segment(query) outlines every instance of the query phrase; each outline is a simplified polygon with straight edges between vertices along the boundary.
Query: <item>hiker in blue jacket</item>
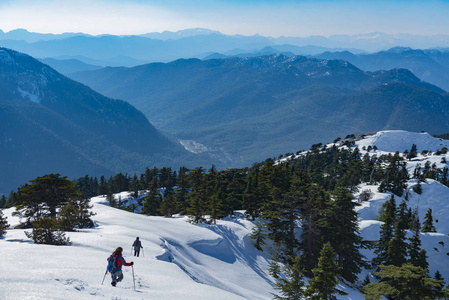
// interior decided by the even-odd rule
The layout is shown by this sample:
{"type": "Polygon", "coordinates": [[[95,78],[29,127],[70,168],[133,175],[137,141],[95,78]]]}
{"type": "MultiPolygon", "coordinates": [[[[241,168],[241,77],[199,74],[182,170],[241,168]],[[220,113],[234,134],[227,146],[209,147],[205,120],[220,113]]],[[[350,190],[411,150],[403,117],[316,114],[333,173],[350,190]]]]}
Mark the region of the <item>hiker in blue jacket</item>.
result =
{"type": "Polygon", "coordinates": [[[112,281],[111,284],[112,286],[116,286],[117,282],[119,282],[123,280],[122,265],[128,266],[132,266],[134,262],[127,263],[123,257],[122,254],[123,250],[122,247],[118,247],[108,259],[108,270],[111,274],[112,281]]]}

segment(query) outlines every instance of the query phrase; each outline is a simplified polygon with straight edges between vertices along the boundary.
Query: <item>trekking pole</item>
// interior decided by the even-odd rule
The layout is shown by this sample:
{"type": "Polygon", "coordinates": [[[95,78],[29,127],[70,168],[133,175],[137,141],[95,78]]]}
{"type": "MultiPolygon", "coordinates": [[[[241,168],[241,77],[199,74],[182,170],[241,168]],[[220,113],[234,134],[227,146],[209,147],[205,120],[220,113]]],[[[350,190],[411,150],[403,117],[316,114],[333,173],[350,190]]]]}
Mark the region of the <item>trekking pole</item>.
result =
{"type": "Polygon", "coordinates": [[[134,272],[133,265],[131,266],[132,268],[133,279],[134,287],[134,291],[136,288],[135,287],[135,283],[134,272]]]}
{"type": "Polygon", "coordinates": [[[105,278],[105,277],[108,272],[108,267],[106,267],[106,272],[105,273],[101,284],[103,285],[105,278]]]}
{"type": "Polygon", "coordinates": [[[142,248],[143,257],[145,257],[144,253],[144,249],[142,248]]]}

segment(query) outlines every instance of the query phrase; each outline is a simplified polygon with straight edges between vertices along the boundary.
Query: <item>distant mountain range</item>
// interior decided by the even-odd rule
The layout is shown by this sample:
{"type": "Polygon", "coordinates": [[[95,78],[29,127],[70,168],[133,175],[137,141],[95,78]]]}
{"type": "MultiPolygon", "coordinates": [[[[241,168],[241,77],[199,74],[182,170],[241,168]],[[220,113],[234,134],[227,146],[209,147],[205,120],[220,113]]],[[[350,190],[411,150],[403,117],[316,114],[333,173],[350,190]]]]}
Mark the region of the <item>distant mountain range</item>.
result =
{"type": "Polygon", "coordinates": [[[346,50],[356,54],[385,50],[396,46],[426,49],[438,47],[449,47],[449,35],[426,36],[408,35],[392,35],[380,33],[376,33],[353,35],[336,35],[328,37],[319,36],[301,37],[268,37],[257,35],[252,36],[232,35],[226,35],[214,30],[195,28],[175,32],[149,33],[137,36],[121,36],[107,35],[93,36],[82,33],[42,34],[29,32],[23,29],[14,30],[6,33],[0,30],[0,46],[9,48],[26,53],[38,58],[71,59],[79,59],[85,63],[103,66],[134,66],[150,62],[168,62],[181,58],[204,58],[215,53],[226,55],[257,52],[266,47],[273,47],[277,52],[282,53],[290,52],[296,55],[316,55],[326,51],[339,52],[346,50]]]}
{"type": "Polygon", "coordinates": [[[195,160],[179,143],[170,140],[153,127],[142,113],[126,102],[108,98],[79,83],[75,82],[60,74],[48,66],[27,55],[0,47],[0,121],[1,127],[0,150],[0,193],[7,193],[30,180],[47,173],[54,173],[58,172],[71,178],[77,178],[85,175],[106,176],[119,172],[130,172],[143,171],[145,167],[162,166],[179,166],[195,160]]]}
{"type": "Polygon", "coordinates": [[[341,52],[325,52],[314,57],[325,59],[341,59],[351,63],[363,70],[368,71],[388,70],[394,68],[405,68],[410,70],[418,77],[423,80],[439,86],[449,92],[449,51],[429,50],[425,50],[397,47],[388,50],[370,54],[354,54],[347,51],[341,52]]]}
{"type": "Polygon", "coordinates": [[[433,133],[447,132],[449,127],[449,96],[443,89],[422,81],[406,69],[394,69],[386,71],[366,72],[343,60],[327,60],[297,56],[291,57],[275,54],[260,57],[215,59],[201,61],[197,59],[181,59],[168,64],[155,63],[129,68],[109,68],[73,74],[73,78],[109,96],[126,100],[146,114],[156,127],[171,134],[197,150],[208,152],[228,166],[243,166],[320,142],[332,139],[336,136],[388,129],[402,129],[412,131],[424,130],[433,133]]]}

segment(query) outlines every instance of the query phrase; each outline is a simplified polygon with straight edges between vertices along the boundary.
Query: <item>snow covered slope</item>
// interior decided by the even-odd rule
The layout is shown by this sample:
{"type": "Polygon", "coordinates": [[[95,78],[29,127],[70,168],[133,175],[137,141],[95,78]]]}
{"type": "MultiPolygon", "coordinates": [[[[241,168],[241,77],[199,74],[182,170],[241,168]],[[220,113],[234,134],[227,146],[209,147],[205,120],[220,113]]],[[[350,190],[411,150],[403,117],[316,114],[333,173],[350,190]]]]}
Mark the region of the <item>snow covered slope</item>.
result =
{"type": "MultiPolygon", "coordinates": [[[[67,234],[73,243],[70,247],[63,246],[35,245],[24,235],[24,230],[10,229],[0,243],[1,268],[0,277],[0,299],[182,299],[272,299],[272,293],[276,293],[272,286],[273,282],[268,273],[269,256],[255,249],[249,235],[254,224],[241,216],[218,221],[217,225],[191,225],[186,217],[169,218],[144,216],[109,207],[105,198],[100,196],[92,199],[96,227],[67,234]],[[106,267],[106,258],[118,246],[123,247],[126,261],[135,261],[134,268],[124,267],[124,280],[115,288],[110,285],[109,274],[101,285],[106,267]],[[138,235],[144,248],[140,258],[131,256],[131,244],[138,235]],[[135,279],[136,291],[133,287],[133,269],[135,279]]],[[[421,184],[423,192],[419,195],[412,191],[417,182],[414,178],[408,182],[408,206],[412,208],[418,207],[421,223],[428,208],[432,208],[437,233],[421,233],[423,248],[427,251],[431,277],[439,269],[445,280],[449,278],[449,188],[431,179],[421,184]]],[[[389,152],[409,150],[414,143],[419,151],[428,150],[434,151],[446,146],[447,141],[436,139],[425,133],[413,133],[401,131],[385,131],[370,135],[355,142],[364,156],[367,146],[377,146],[377,151],[371,150],[368,155],[381,155],[389,152]]],[[[354,200],[358,199],[360,192],[370,189],[374,195],[370,201],[362,202],[358,209],[362,236],[367,240],[376,240],[379,236],[380,222],[376,220],[379,208],[392,194],[377,192],[378,186],[362,184],[354,200]]],[[[411,173],[419,162],[423,167],[427,160],[441,168],[448,166],[442,159],[449,160],[448,154],[434,155],[419,155],[408,162],[408,169],[411,173]]],[[[338,299],[363,299],[363,295],[354,288],[338,286],[351,294],[338,299]]],[[[12,227],[20,223],[16,217],[11,216],[13,209],[6,209],[4,213],[12,227]]],[[[369,260],[374,256],[371,250],[363,250],[369,260]]],[[[361,282],[370,270],[364,270],[359,277],[361,282]]],[[[120,193],[120,198],[127,199],[127,193],[120,193]]],[[[397,205],[403,198],[396,197],[397,205]]]]}
{"type": "MultiPolygon", "coordinates": [[[[0,239],[0,255],[2,259],[2,272],[0,272],[0,299],[194,299],[271,299],[272,286],[267,271],[268,258],[254,248],[249,236],[253,224],[243,218],[236,218],[218,222],[218,226],[195,226],[188,223],[186,218],[176,218],[150,217],[110,208],[103,197],[97,197],[92,200],[96,214],[93,218],[98,227],[68,234],[73,244],[72,246],[33,245],[21,229],[9,229],[4,239],[0,239]],[[124,280],[115,288],[110,285],[110,275],[107,275],[103,285],[101,284],[106,268],[106,258],[119,246],[124,247],[124,256],[127,261],[134,261],[134,270],[136,290],[133,289],[132,267],[124,267],[124,280]],[[131,245],[138,235],[144,248],[140,258],[131,256],[131,245]]],[[[18,224],[18,219],[11,216],[12,208],[4,211],[9,223],[13,226],[18,224]]]]}
{"type": "MultiPolygon", "coordinates": [[[[424,216],[428,209],[432,209],[433,218],[437,233],[421,233],[422,247],[427,251],[429,266],[429,275],[433,276],[438,269],[445,279],[449,279],[449,188],[434,180],[428,179],[421,183],[423,192],[419,195],[412,190],[417,183],[417,179],[410,179],[407,183],[407,189],[402,197],[395,196],[397,206],[408,194],[407,206],[413,209],[417,208],[421,224],[424,220],[424,216]]],[[[449,148],[449,141],[433,137],[427,133],[418,133],[396,130],[398,131],[380,131],[355,142],[355,147],[359,147],[362,156],[368,151],[362,150],[375,145],[377,150],[368,152],[371,155],[382,155],[399,151],[402,156],[405,150],[409,151],[414,143],[417,147],[418,155],[411,160],[406,160],[410,178],[418,163],[423,168],[427,161],[441,169],[448,166],[449,154],[436,155],[435,152],[444,148],[449,148]],[[424,149],[434,152],[431,154],[420,154],[424,149]]],[[[373,198],[367,202],[362,202],[361,206],[357,208],[361,222],[361,235],[368,240],[378,240],[381,222],[376,220],[380,206],[391,197],[391,193],[381,193],[377,191],[378,185],[372,186],[363,184],[358,191],[369,190],[374,193],[373,198]]],[[[373,256],[372,251],[367,251],[364,253],[370,260],[373,256]]],[[[363,280],[363,274],[359,277],[363,280]]]]}

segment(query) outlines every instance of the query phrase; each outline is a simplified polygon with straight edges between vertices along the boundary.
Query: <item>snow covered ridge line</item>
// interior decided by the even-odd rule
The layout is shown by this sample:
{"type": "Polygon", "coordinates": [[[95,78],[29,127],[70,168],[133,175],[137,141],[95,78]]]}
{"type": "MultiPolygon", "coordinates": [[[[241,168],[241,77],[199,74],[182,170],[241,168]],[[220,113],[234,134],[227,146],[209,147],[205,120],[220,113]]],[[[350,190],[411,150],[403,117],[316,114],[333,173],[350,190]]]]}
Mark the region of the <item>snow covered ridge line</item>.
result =
{"type": "MultiPolygon", "coordinates": [[[[445,140],[440,138],[436,138],[425,132],[411,132],[400,130],[387,130],[385,131],[371,132],[358,135],[349,135],[343,139],[338,138],[333,141],[335,142],[324,145],[327,148],[334,146],[341,147],[358,147],[362,152],[369,147],[381,154],[383,152],[392,153],[409,151],[414,143],[420,153],[423,150],[435,152],[444,148],[449,148],[449,140],[445,140]]],[[[300,151],[295,154],[287,155],[278,161],[281,162],[292,160],[306,154],[309,151],[300,151]]],[[[312,145],[311,149],[320,149],[324,146],[320,143],[318,144],[312,145]]]]}

